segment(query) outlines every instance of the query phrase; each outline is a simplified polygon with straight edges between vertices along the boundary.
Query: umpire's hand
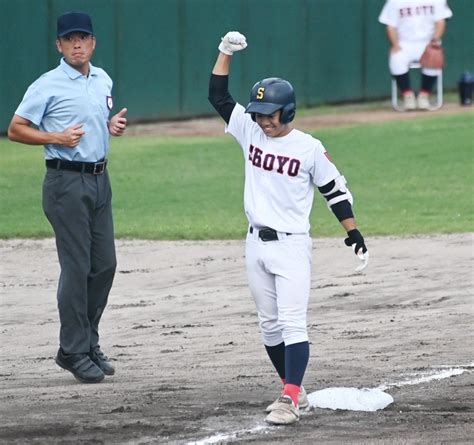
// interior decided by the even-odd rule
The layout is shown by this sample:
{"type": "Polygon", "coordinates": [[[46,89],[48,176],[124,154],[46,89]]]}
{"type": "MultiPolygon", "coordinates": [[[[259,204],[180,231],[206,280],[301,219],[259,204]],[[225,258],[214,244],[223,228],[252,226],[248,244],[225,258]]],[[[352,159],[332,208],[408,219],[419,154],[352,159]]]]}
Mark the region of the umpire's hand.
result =
{"type": "Polygon", "coordinates": [[[128,112],[127,108],[124,108],[111,118],[108,124],[109,133],[113,136],[122,136],[126,128],[127,123],[127,119],[124,115],[128,112]]]}

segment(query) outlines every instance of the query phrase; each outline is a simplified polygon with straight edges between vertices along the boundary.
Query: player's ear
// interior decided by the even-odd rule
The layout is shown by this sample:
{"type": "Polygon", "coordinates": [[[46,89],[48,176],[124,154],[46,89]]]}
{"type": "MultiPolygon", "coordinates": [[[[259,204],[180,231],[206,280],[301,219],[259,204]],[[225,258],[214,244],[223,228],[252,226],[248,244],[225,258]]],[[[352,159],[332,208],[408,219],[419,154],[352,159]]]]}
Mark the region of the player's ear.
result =
{"type": "Polygon", "coordinates": [[[59,39],[56,39],[56,45],[58,52],[60,52],[62,55],[62,48],[61,43],[59,39]]]}

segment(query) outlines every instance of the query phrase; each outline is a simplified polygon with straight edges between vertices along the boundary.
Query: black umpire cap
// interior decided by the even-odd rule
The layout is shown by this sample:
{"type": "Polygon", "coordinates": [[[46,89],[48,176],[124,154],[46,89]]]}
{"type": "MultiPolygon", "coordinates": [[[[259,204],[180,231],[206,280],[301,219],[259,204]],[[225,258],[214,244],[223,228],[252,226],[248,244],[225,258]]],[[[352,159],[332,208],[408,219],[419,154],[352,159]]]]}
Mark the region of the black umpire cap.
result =
{"type": "Polygon", "coordinates": [[[89,34],[93,34],[93,30],[91,17],[87,13],[81,12],[67,12],[59,17],[57,21],[57,36],[62,37],[72,32],[83,32],[89,34]]]}

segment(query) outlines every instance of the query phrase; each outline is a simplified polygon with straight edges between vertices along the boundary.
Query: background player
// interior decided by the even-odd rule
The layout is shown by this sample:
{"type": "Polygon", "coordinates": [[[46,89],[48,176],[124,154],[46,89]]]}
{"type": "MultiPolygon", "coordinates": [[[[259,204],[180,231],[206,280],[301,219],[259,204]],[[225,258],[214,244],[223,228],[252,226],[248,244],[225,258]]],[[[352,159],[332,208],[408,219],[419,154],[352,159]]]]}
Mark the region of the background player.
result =
{"type": "Polygon", "coordinates": [[[390,45],[389,66],[390,72],[396,80],[398,88],[403,97],[405,110],[413,110],[417,108],[427,111],[430,107],[429,97],[436,79],[440,73],[439,69],[422,68],[421,87],[417,101],[410,84],[409,71],[409,63],[419,61],[427,45],[430,41],[434,44],[441,45],[441,39],[445,30],[445,19],[451,17],[452,13],[447,4],[446,0],[387,0],[379,17],[379,22],[387,26],[387,34],[390,45]]]}
{"type": "Polygon", "coordinates": [[[346,182],[332,162],[320,141],[289,126],[295,115],[295,95],[290,83],[280,78],[268,78],[256,83],[251,92],[251,100],[246,109],[235,101],[227,90],[232,54],[247,47],[246,38],[238,32],[228,32],[221,41],[218,56],[210,78],[209,100],[227,124],[226,131],[234,136],[242,148],[245,161],[245,180],[244,205],[249,224],[246,246],[246,267],[249,286],[257,308],[260,328],[266,350],[283,383],[282,395],[267,408],[266,421],[273,424],[290,424],[300,419],[299,409],[309,405],[302,383],[309,357],[309,346],[306,325],[306,315],[310,288],[312,243],[309,233],[309,220],[315,185],[323,195],[348,234],[345,242],[361,255],[367,252],[363,237],[357,229],[352,210],[352,197],[346,186],[346,182]]]}

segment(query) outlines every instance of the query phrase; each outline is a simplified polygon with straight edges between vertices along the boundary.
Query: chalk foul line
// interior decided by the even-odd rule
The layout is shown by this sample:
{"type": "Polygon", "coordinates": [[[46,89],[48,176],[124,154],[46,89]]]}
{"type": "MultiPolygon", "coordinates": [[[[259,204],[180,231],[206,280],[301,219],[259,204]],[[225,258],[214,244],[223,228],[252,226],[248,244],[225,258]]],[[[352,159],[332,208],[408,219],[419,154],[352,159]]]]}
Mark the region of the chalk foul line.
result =
{"type": "Polygon", "coordinates": [[[430,370],[424,370],[414,373],[408,374],[406,378],[398,382],[386,383],[381,385],[376,389],[384,390],[396,387],[400,387],[410,385],[416,385],[430,382],[436,380],[441,380],[462,374],[467,371],[474,369],[474,362],[467,365],[457,366],[448,366],[442,365],[430,370]]]}
{"type": "MultiPolygon", "coordinates": [[[[441,365],[429,370],[425,370],[408,374],[406,378],[397,382],[392,382],[379,385],[376,389],[384,391],[391,388],[412,385],[416,385],[444,379],[460,375],[467,371],[474,370],[474,362],[467,365],[457,366],[451,366],[441,365]]],[[[259,425],[251,428],[243,429],[228,433],[220,433],[195,441],[188,442],[186,445],[209,445],[223,442],[229,440],[235,439],[239,437],[261,433],[266,433],[272,427],[268,425],[259,425]]]]}

